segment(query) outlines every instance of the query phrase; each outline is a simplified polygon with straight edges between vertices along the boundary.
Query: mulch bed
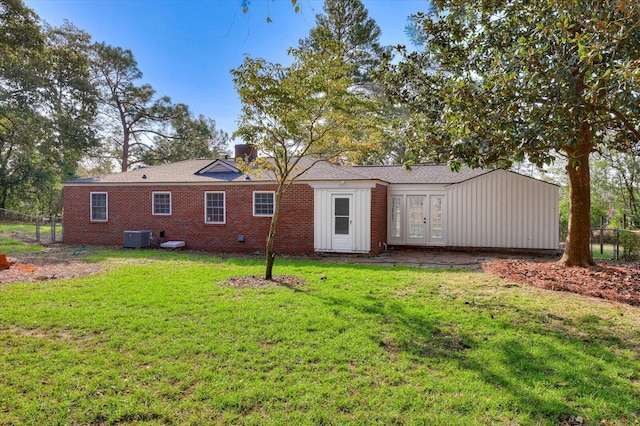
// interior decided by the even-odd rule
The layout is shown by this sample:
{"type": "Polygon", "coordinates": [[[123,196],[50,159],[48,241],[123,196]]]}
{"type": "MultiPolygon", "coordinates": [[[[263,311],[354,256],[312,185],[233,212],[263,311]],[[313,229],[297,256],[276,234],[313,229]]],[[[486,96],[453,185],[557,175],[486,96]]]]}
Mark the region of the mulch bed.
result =
{"type": "Polygon", "coordinates": [[[271,287],[282,287],[297,288],[304,285],[304,280],[290,275],[277,275],[273,276],[273,280],[266,280],[263,276],[253,275],[249,275],[245,276],[241,276],[229,277],[225,283],[221,286],[239,288],[254,288],[252,289],[271,287]]]}
{"type": "Polygon", "coordinates": [[[616,266],[605,264],[588,268],[560,266],[554,262],[548,262],[518,259],[502,259],[489,262],[482,265],[485,272],[493,274],[511,282],[528,285],[549,290],[564,291],[635,305],[640,305],[640,269],[634,267],[616,266]]]}

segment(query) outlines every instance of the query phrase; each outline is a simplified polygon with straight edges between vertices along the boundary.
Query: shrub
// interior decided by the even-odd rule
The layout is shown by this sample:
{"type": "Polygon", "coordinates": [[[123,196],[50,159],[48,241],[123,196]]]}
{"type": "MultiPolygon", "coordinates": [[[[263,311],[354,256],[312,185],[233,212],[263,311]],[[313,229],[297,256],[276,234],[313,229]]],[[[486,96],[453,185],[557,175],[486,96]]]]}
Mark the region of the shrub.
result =
{"type": "Polygon", "coordinates": [[[623,248],[624,253],[623,257],[627,259],[638,259],[640,256],[640,233],[627,231],[620,231],[620,242],[623,248]]]}

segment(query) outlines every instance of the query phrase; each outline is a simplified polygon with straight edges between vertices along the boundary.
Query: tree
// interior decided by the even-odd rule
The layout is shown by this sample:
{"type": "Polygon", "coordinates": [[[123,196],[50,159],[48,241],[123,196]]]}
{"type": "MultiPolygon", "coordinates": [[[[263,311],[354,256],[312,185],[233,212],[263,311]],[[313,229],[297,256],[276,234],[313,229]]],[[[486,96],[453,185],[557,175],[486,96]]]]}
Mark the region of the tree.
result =
{"type": "Polygon", "coordinates": [[[102,134],[107,143],[104,150],[119,161],[121,170],[125,171],[137,164],[154,164],[191,158],[214,155],[224,150],[228,137],[226,133],[215,130],[215,121],[201,116],[195,119],[186,104],[173,104],[168,96],[156,97],[156,91],[148,84],[139,84],[142,75],[131,50],[108,46],[103,43],[95,43],[93,47],[93,68],[101,92],[102,134]]]}
{"type": "Polygon", "coordinates": [[[38,106],[52,122],[46,143],[48,161],[57,165],[59,174],[62,179],[70,179],[74,177],[79,162],[86,153],[98,144],[94,128],[97,109],[97,91],[91,80],[89,59],[87,55],[91,41],[90,35],[67,22],[57,28],[45,25],[44,30],[46,38],[46,55],[47,65],[43,73],[44,83],[44,102],[38,106]]]}
{"type": "MultiPolygon", "coordinates": [[[[240,0],[240,5],[242,9],[243,13],[248,13],[250,9],[249,7],[251,2],[251,0],[240,0]]],[[[297,0],[290,0],[295,13],[298,13],[300,9],[297,0]]],[[[266,18],[267,23],[271,23],[272,21],[271,17],[268,15],[266,18]]],[[[270,0],[266,0],[264,1],[268,1],[270,0]]]]}
{"type": "Polygon", "coordinates": [[[272,271],[275,259],[274,245],[281,202],[287,189],[315,163],[304,166],[300,159],[311,156],[317,160],[335,160],[354,148],[353,141],[349,136],[360,125],[359,119],[367,116],[369,105],[366,99],[351,91],[352,81],[352,67],[336,54],[334,49],[327,45],[322,51],[312,52],[293,48],[289,52],[294,59],[293,64],[287,67],[260,59],[245,58],[243,64],[232,71],[234,83],[242,102],[242,110],[238,129],[235,134],[271,158],[260,158],[256,163],[248,164],[246,168],[259,168],[273,175],[276,183],[274,210],[266,243],[266,262],[265,279],[272,279],[272,271]]]}
{"type": "Polygon", "coordinates": [[[340,47],[336,54],[340,55],[344,61],[352,66],[352,90],[356,90],[378,102],[377,112],[379,119],[376,125],[362,126],[351,136],[359,141],[360,149],[351,153],[349,161],[358,164],[375,164],[402,163],[405,158],[406,144],[405,134],[407,117],[405,108],[386,102],[381,84],[377,79],[376,72],[383,60],[384,55],[391,49],[380,44],[381,29],[369,15],[361,0],[325,0],[323,8],[324,14],[316,14],[316,26],[310,30],[309,36],[299,41],[299,49],[320,53],[328,41],[340,47]]]}
{"type": "Polygon", "coordinates": [[[100,103],[103,120],[102,131],[109,143],[113,156],[117,158],[122,171],[126,171],[133,165],[141,162],[140,154],[149,150],[152,145],[154,136],[168,138],[171,136],[162,132],[161,127],[174,118],[174,109],[169,97],[161,97],[154,100],[155,90],[148,84],[137,85],[137,81],[143,77],[131,50],[108,46],[103,43],[95,43],[92,50],[92,62],[96,78],[101,91],[100,103]]]}
{"type": "Polygon", "coordinates": [[[65,174],[70,174],[84,152],[96,142],[91,125],[95,110],[95,91],[90,81],[86,54],[89,38],[87,34],[68,24],[58,28],[40,26],[37,15],[20,1],[3,0],[0,4],[0,207],[4,208],[10,206],[31,211],[45,209],[56,210],[59,205],[54,199],[59,196],[59,182],[65,174]]]}
{"type": "Polygon", "coordinates": [[[21,2],[4,0],[0,4],[0,155],[0,208],[5,208],[13,190],[28,180],[28,173],[23,172],[27,167],[29,157],[35,149],[35,139],[39,137],[42,127],[41,116],[34,107],[38,94],[38,89],[42,87],[43,83],[40,71],[42,67],[42,58],[44,54],[45,40],[37,21],[37,17],[33,11],[27,8],[21,2]]]}
{"type": "Polygon", "coordinates": [[[640,158],[637,152],[627,153],[612,152],[604,150],[601,155],[609,170],[608,177],[609,190],[616,202],[615,206],[618,211],[626,216],[626,224],[620,214],[617,220],[619,226],[626,225],[632,228],[636,228],[640,227],[640,158]]]}
{"type": "Polygon", "coordinates": [[[412,53],[403,50],[403,59],[397,64],[388,63],[386,76],[390,96],[411,107],[415,150],[423,157],[457,167],[463,162],[473,167],[507,166],[526,157],[537,165],[548,164],[558,153],[568,158],[566,169],[570,187],[570,215],[566,249],[560,263],[566,265],[587,266],[594,263],[589,249],[590,219],[590,154],[603,146],[618,151],[628,151],[638,144],[640,133],[639,77],[640,73],[640,8],[636,2],[563,0],[552,2],[537,0],[530,1],[482,0],[476,2],[434,1],[431,13],[414,15],[415,29],[424,48],[412,53]]]}
{"type": "Polygon", "coordinates": [[[229,137],[227,133],[216,128],[215,120],[208,119],[201,115],[194,119],[187,106],[179,103],[175,108],[175,114],[170,123],[174,135],[170,138],[156,137],[153,144],[153,149],[140,153],[140,158],[144,164],[151,165],[173,162],[195,158],[210,158],[220,156],[226,152],[229,137]]]}
{"type": "Polygon", "coordinates": [[[388,50],[381,46],[379,40],[381,31],[376,22],[368,16],[368,12],[360,0],[325,0],[323,8],[325,14],[316,14],[316,26],[311,29],[308,37],[299,41],[299,48],[303,50],[319,52],[328,46],[333,48],[338,47],[336,53],[347,63],[353,66],[353,73],[351,77],[355,85],[369,85],[373,82],[372,75],[373,71],[381,65],[384,52],[388,50]],[[328,40],[334,43],[327,44],[328,40]]]}

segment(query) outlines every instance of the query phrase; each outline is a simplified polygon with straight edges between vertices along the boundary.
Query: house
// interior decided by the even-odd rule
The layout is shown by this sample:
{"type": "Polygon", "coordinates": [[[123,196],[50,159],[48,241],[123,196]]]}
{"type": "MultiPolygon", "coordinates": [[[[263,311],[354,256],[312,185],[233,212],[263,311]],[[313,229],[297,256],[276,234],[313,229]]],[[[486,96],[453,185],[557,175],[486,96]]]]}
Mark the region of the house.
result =
{"type": "MultiPolygon", "coordinates": [[[[444,165],[416,165],[408,172],[403,166],[366,166],[342,167],[303,157],[302,167],[311,167],[286,191],[281,208],[274,250],[283,253],[338,252],[378,254],[390,246],[436,247],[552,251],[557,250],[559,230],[558,211],[559,191],[557,186],[505,170],[485,170],[464,168],[457,174],[444,165]]],[[[195,159],[92,178],[68,181],[63,184],[64,219],[64,241],[69,244],[122,245],[125,231],[150,230],[154,244],[160,239],[184,241],[189,248],[213,251],[250,252],[263,250],[274,207],[275,183],[269,172],[244,174],[232,159],[195,159]]]]}

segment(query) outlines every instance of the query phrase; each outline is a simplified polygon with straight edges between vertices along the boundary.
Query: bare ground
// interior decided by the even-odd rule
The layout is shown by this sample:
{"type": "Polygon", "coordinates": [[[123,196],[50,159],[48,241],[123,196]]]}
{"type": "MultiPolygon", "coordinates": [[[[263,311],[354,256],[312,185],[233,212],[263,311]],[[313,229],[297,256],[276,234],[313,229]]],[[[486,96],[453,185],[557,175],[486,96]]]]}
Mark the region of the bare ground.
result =
{"type": "Polygon", "coordinates": [[[100,264],[88,263],[74,257],[71,250],[60,247],[52,247],[41,252],[6,258],[13,265],[8,269],[0,271],[0,284],[20,282],[25,283],[61,279],[66,279],[91,275],[101,272],[103,267],[100,264]]]}

